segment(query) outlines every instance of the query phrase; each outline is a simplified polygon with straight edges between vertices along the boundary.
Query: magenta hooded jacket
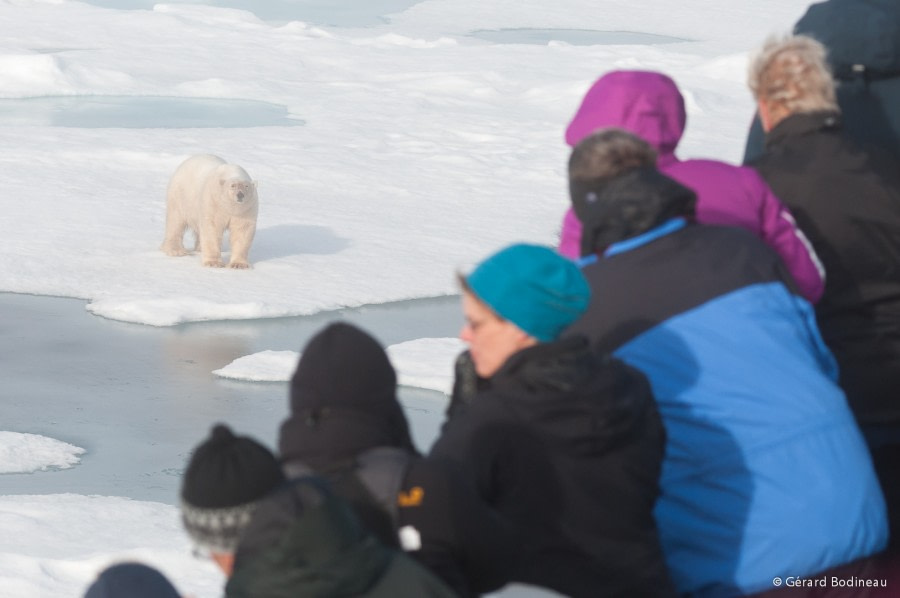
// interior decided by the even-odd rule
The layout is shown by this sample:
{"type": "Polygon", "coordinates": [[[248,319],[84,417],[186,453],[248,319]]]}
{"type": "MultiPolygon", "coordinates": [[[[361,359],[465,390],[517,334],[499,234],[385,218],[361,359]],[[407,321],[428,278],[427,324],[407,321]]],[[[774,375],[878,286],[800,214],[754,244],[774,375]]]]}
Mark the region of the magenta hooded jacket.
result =
{"type": "MultiPolygon", "coordinates": [[[[684,131],[686,116],[683,97],[672,79],[660,73],[644,71],[613,71],[598,79],[587,93],[566,131],[566,142],[572,147],[596,130],[605,127],[618,127],[636,134],[652,145],[658,152],[657,166],[662,173],[694,190],[697,195],[696,218],[699,223],[740,227],[751,230],[778,252],[792,274],[802,295],[814,304],[821,297],[824,287],[824,270],[810,243],[796,225],[793,216],[754,170],[717,161],[701,159],[680,160],[673,154],[684,131]]],[[[559,252],[571,258],[580,258],[581,224],[570,207],[563,220],[559,252]]]]}

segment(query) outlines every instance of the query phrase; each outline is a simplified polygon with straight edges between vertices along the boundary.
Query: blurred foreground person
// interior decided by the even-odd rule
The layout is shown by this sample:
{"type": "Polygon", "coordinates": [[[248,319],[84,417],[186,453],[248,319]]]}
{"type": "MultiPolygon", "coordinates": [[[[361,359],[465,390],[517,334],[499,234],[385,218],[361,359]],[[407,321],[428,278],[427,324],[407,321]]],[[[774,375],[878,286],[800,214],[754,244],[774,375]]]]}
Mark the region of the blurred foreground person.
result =
{"type": "MultiPolygon", "coordinates": [[[[684,99],[674,81],[662,73],[643,71],[613,71],[599,78],[586,94],[566,131],[566,142],[572,146],[600,128],[618,127],[633,133],[650,144],[657,152],[656,166],[661,172],[693,190],[697,196],[695,218],[700,223],[742,227],[752,232],[776,250],[793,276],[802,295],[814,304],[823,292],[825,273],[815,253],[789,211],[754,170],[708,159],[679,160],[674,153],[685,129],[686,117],[684,99]]],[[[563,221],[559,252],[573,258],[582,256],[581,236],[582,226],[576,214],[570,207],[563,221]]]]}
{"type": "Polygon", "coordinates": [[[693,224],[694,192],[657,171],[655,152],[646,142],[623,130],[607,129],[586,138],[575,147],[569,162],[570,192],[574,208],[584,225],[584,241],[595,253],[580,262],[594,296],[588,309],[568,332],[588,335],[598,346],[644,372],[649,379],[667,430],[667,444],[655,514],[665,555],[679,592],[700,596],[734,596],[771,588],[774,576],[804,576],[872,554],[884,547],[887,536],[885,506],[866,447],[835,378],[834,360],[820,339],[809,302],[800,296],[781,259],[772,249],[744,229],[693,224]]]}
{"type": "Polygon", "coordinates": [[[291,382],[290,395],[291,416],[281,425],[279,444],[284,471],[291,477],[318,474],[326,478],[339,496],[348,501],[364,525],[388,546],[400,546],[463,596],[473,596],[501,588],[509,579],[514,547],[511,532],[478,497],[472,484],[448,465],[422,458],[412,443],[406,418],[396,395],[397,385],[395,372],[382,346],[367,333],[347,323],[332,323],[314,336],[304,348],[291,382]]]}
{"type": "Polygon", "coordinates": [[[765,152],[752,164],[792,209],[829,272],[824,294],[815,311],[823,338],[839,364],[839,381],[869,443],[888,502],[895,545],[900,546],[900,444],[900,163],[883,161],[884,156],[861,150],[845,132],[823,46],[809,37],[797,36],[769,40],[752,62],[749,83],[757,102],[766,138],[765,152]]]}
{"type": "Polygon", "coordinates": [[[675,595],[663,561],[652,512],[658,493],[658,479],[665,434],[645,377],[619,361],[595,352],[585,337],[559,339],[560,333],[587,308],[590,292],[576,264],[547,247],[521,244],[508,247],[482,261],[469,275],[461,278],[465,323],[460,336],[470,347],[458,361],[454,392],[444,428],[431,450],[431,457],[456,463],[476,486],[481,497],[517,528],[520,546],[512,580],[547,587],[568,596],[591,598],[599,596],[664,596],[675,595]]]}
{"type": "Polygon", "coordinates": [[[409,558],[384,546],[361,526],[349,506],[332,494],[322,479],[311,477],[285,482],[279,463],[269,450],[251,438],[235,436],[228,427],[220,424],[214,427],[209,438],[195,449],[184,475],[181,496],[182,519],[187,532],[200,550],[207,550],[229,579],[224,590],[227,598],[351,597],[408,598],[451,598],[455,595],[435,577],[409,558]]]}
{"type": "Polygon", "coordinates": [[[139,563],[121,563],[110,566],[103,571],[87,590],[83,598],[180,598],[177,590],[161,572],[149,566],[139,563]]]}

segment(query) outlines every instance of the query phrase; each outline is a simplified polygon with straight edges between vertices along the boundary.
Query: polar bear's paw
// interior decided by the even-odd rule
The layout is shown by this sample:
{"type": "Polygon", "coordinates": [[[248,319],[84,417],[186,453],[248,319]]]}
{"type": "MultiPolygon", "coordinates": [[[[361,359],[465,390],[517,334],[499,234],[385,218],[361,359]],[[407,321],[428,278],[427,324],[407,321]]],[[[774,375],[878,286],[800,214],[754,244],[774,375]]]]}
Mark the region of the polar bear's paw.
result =
{"type": "Polygon", "coordinates": [[[167,245],[162,245],[161,249],[166,255],[171,256],[178,257],[187,255],[190,253],[184,247],[180,247],[167,245]]]}
{"type": "Polygon", "coordinates": [[[220,260],[207,260],[203,262],[203,266],[207,267],[220,268],[224,267],[226,265],[220,260]]]}
{"type": "Polygon", "coordinates": [[[234,261],[229,263],[228,267],[234,269],[249,269],[250,267],[249,263],[242,261],[234,261]]]}

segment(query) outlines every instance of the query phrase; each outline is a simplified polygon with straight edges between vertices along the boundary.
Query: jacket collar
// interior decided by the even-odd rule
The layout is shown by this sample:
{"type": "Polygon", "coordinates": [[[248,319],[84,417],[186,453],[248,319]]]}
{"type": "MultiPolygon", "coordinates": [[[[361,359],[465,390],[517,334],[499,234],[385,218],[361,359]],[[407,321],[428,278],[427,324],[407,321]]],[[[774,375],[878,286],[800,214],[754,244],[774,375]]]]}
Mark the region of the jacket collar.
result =
{"type": "Polygon", "coordinates": [[[813,112],[792,114],[781,121],[766,135],[766,146],[770,147],[778,144],[791,137],[803,136],[822,131],[836,131],[840,129],[841,123],[840,113],[836,111],[817,111],[813,112]]]}

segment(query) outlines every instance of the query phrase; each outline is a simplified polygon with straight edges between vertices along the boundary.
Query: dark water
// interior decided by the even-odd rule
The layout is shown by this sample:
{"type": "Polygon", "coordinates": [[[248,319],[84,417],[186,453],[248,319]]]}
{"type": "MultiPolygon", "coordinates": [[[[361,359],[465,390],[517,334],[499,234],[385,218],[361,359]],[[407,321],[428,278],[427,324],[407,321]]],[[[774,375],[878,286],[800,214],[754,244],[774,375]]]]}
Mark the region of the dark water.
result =
{"type": "MultiPolygon", "coordinates": [[[[333,320],[352,322],[373,334],[385,346],[417,338],[455,336],[461,322],[458,297],[427,299],[324,313],[308,317],[196,323],[163,329],[102,319],[88,313],[81,300],[0,293],[0,430],[44,435],[86,448],[81,464],[66,470],[0,475],[0,495],[62,493],[115,495],[174,504],[183,467],[191,449],[205,437],[213,423],[222,421],[274,448],[279,424],[287,414],[287,384],[246,382],[221,379],[210,373],[239,357],[265,350],[301,351],[309,337],[333,320]]],[[[446,398],[439,392],[401,387],[400,396],[411,422],[414,438],[421,449],[429,448],[442,421],[446,398]]]]}

